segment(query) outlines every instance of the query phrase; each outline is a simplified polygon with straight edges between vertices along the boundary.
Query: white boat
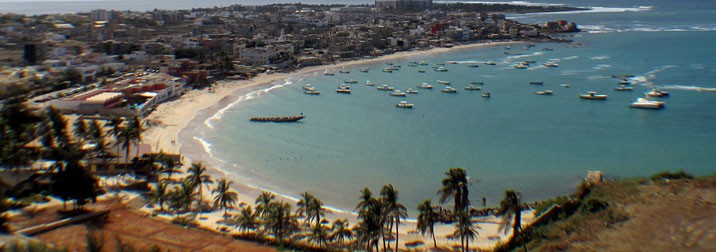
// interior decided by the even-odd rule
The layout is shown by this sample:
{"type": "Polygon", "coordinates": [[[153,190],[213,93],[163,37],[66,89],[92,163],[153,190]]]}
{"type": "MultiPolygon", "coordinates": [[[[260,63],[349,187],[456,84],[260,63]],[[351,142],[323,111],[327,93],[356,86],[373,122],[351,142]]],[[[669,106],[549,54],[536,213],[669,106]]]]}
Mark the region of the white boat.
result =
{"type": "Polygon", "coordinates": [[[472,67],[475,68],[479,67],[479,64],[475,63],[471,63],[467,64],[468,67],[472,67]]]}
{"type": "Polygon", "coordinates": [[[515,65],[514,64],[514,68],[519,69],[524,69],[528,68],[528,65],[524,63],[520,62],[522,63],[519,63],[515,65]]]}
{"type": "Polygon", "coordinates": [[[629,80],[625,79],[623,79],[619,81],[618,84],[621,85],[629,85],[631,84],[629,80]]]}
{"type": "Polygon", "coordinates": [[[351,91],[350,87],[340,87],[335,91],[338,93],[345,93],[350,94],[351,92],[351,91]]]}
{"type": "Polygon", "coordinates": [[[367,73],[369,70],[368,68],[361,68],[360,71],[361,72],[367,73]]]}
{"type": "Polygon", "coordinates": [[[348,80],[345,80],[344,82],[349,84],[353,84],[357,83],[357,81],[352,79],[348,80]]]}
{"type": "Polygon", "coordinates": [[[633,87],[622,85],[619,86],[614,88],[614,90],[619,91],[632,91],[633,89],[633,87]]]}
{"type": "Polygon", "coordinates": [[[382,85],[378,87],[377,86],[377,90],[386,91],[390,91],[394,90],[394,88],[387,85],[382,85]]]}
{"type": "Polygon", "coordinates": [[[421,61],[417,63],[420,65],[427,65],[429,64],[425,61],[421,61]]]}
{"type": "Polygon", "coordinates": [[[308,91],[312,91],[316,89],[310,84],[306,84],[303,86],[303,90],[308,91]]]}
{"type": "Polygon", "coordinates": [[[457,90],[449,86],[445,87],[445,88],[441,90],[441,92],[448,93],[457,93],[457,90]]]}
{"type": "Polygon", "coordinates": [[[654,97],[664,97],[669,96],[669,93],[665,91],[661,90],[657,88],[655,88],[653,89],[647,93],[646,92],[647,96],[654,97]]]}
{"type": "Polygon", "coordinates": [[[372,82],[368,80],[368,81],[365,82],[365,85],[368,86],[374,86],[374,82],[373,84],[372,82]]]}
{"type": "Polygon", "coordinates": [[[579,98],[583,99],[592,100],[605,100],[607,99],[607,95],[601,94],[597,94],[597,93],[593,91],[589,91],[587,94],[583,94],[579,95],[579,98]]]}
{"type": "Polygon", "coordinates": [[[440,67],[433,69],[438,72],[447,72],[448,70],[447,68],[443,67],[440,67]]]}
{"type": "Polygon", "coordinates": [[[493,61],[488,61],[483,64],[487,65],[496,65],[497,63],[493,61]]]}
{"type": "Polygon", "coordinates": [[[552,95],[553,93],[553,91],[551,90],[545,90],[536,92],[534,92],[538,95],[552,95]]]}
{"type": "Polygon", "coordinates": [[[418,90],[412,89],[413,88],[408,88],[405,93],[410,94],[418,94],[418,90]]]}
{"type": "Polygon", "coordinates": [[[465,90],[469,90],[473,91],[477,90],[481,90],[481,87],[476,86],[472,84],[470,86],[469,84],[466,88],[465,86],[465,90]]]}
{"type": "Polygon", "coordinates": [[[386,68],[381,71],[386,72],[392,73],[393,71],[393,69],[391,68],[386,68]]]}
{"type": "Polygon", "coordinates": [[[630,107],[634,108],[651,109],[661,109],[665,106],[665,102],[657,101],[653,101],[646,98],[637,98],[636,102],[631,103],[630,107]]]}
{"type": "Polygon", "coordinates": [[[434,87],[431,85],[426,83],[423,83],[416,86],[419,88],[424,89],[431,89],[434,87]]]}
{"type": "Polygon", "coordinates": [[[439,84],[443,84],[448,85],[450,84],[450,81],[437,80],[438,85],[439,84]]]}
{"type": "Polygon", "coordinates": [[[413,108],[414,104],[409,103],[406,101],[400,101],[397,105],[396,103],[396,107],[401,108],[413,108]]]}
{"type": "Polygon", "coordinates": [[[487,91],[483,92],[481,96],[485,98],[490,98],[491,96],[490,92],[485,92],[487,91]]]}
{"type": "Polygon", "coordinates": [[[305,93],[303,94],[312,95],[320,95],[320,91],[314,90],[308,90],[303,92],[305,93]]]}
{"type": "Polygon", "coordinates": [[[406,93],[402,92],[400,90],[396,90],[388,94],[391,96],[405,97],[406,95],[406,93]]]}
{"type": "Polygon", "coordinates": [[[408,67],[417,67],[418,65],[414,63],[410,63],[412,64],[408,64],[408,67]]]}
{"type": "Polygon", "coordinates": [[[554,62],[548,62],[543,65],[546,67],[557,67],[560,65],[554,62]]]}
{"type": "Polygon", "coordinates": [[[560,84],[560,86],[565,88],[569,88],[571,86],[568,84],[560,84]]]}

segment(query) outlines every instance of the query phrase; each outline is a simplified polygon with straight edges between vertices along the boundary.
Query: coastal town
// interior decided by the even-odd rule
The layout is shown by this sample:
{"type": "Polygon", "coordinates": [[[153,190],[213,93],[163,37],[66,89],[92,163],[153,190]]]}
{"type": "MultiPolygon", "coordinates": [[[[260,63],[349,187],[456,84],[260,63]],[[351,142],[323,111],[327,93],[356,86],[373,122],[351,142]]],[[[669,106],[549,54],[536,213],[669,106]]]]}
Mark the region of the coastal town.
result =
{"type": "MultiPolygon", "coordinates": [[[[529,226],[542,224],[565,214],[603,211],[615,224],[621,213],[590,197],[589,190],[597,190],[604,180],[601,172],[590,172],[570,198],[530,203],[521,201],[521,192],[508,189],[498,207],[468,201],[469,174],[462,168],[445,169],[438,201],[427,200],[418,206],[419,215],[408,221],[406,207],[398,202],[398,190],[391,185],[361,191],[355,214],[329,209],[319,198],[306,191],[297,200],[247,186],[240,181],[231,181],[202,162],[182,155],[180,132],[203,110],[228,97],[239,88],[256,87],[287,78],[287,74],[389,58],[403,53],[446,50],[478,44],[570,42],[570,34],[579,31],[577,24],[562,19],[539,24],[524,24],[508,19],[509,14],[581,10],[565,6],[530,6],[434,3],[430,0],[376,0],[374,5],[326,5],[284,4],[145,11],[95,10],[71,14],[24,15],[0,14],[0,97],[3,101],[0,119],[3,197],[2,231],[18,235],[1,243],[8,247],[18,240],[76,251],[138,251],[268,251],[285,250],[316,251],[444,251],[521,250],[529,226]]],[[[300,117],[253,117],[252,121],[298,121],[300,117]]],[[[665,174],[664,178],[686,178],[686,174],[665,174]]]]}

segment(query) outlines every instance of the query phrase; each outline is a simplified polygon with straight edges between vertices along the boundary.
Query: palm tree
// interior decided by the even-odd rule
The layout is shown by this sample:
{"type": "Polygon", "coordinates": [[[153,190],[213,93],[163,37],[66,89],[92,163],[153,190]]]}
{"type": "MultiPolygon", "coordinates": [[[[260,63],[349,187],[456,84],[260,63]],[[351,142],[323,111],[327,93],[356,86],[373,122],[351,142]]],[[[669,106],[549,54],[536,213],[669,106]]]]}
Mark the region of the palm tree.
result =
{"type": "Polygon", "coordinates": [[[424,202],[418,205],[418,209],[419,213],[417,219],[417,228],[421,233],[423,235],[429,234],[432,238],[434,242],[434,247],[437,248],[435,235],[434,231],[434,227],[437,222],[437,217],[438,213],[435,211],[435,207],[432,204],[430,199],[426,199],[424,202]]]}
{"type": "MultiPolygon", "coordinates": [[[[396,230],[396,249],[398,248],[399,240],[399,231],[400,219],[404,219],[407,218],[407,210],[404,205],[398,203],[398,191],[390,184],[385,186],[384,186],[380,193],[382,197],[381,201],[384,207],[386,222],[387,229],[390,237],[392,234],[392,227],[395,226],[396,230]]],[[[390,244],[388,244],[388,249],[390,249],[390,244]]],[[[385,239],[384,244],[385,246],[385,239]]]]}
{"type": "Polygon", "coordinates": [[[140,118],[137,116],[133,116],[128,122],[126,129],[128,133],[128,137],[131,142],[135,145],[136,149],[136,155],[138,158],[139,154],[139,144],[142,140],[142,134],[145,130],[142,126],[142,122],[140,118]]]}
{"type": "Polygon", "coordinates": [[[311,229],[311,233],[308,239],[317,245],[321,248],[325,245],[328,238],[328,231],[324,225],[316,225],[311,229]]]}
{"type": "Polygon", "coordinates": [[[169,194],[167,190],[167,184],[161,181],[157,183],[157,187],[156,190],[152,191],[149,196],[149,201],[158,203],[160,206],[160,211],[164,213],[164,202],[169,196],[169,194]]]}
{"type": "Polygon", "coordinates": [[[92,122],[88,125],[87,132],[87,137],[90,141],[94,142],[98,142],[99,140],[103,140],[104,134],[104,133],[101,126],[97,120],[92,120],[92,122]]]}
{"type": "Polygon", "coordinates": [[[349,222],[345,219],[338,219],[333,222],[331,229],[331,233],[328,238],[332,241],[338,243],[342,248],[346,239],[350,240],[353,236],[353,232],[349,227],[349,222]]]}
{"type": "Polygon", "coordinates": [[[275,200],[275,195],[270,192],[266,191],[262,191],[261,195],[259,195],[255,201],[256,207],[256,211],[259,215],[263,217],[268,213],[269,209],[268,209],[270,204],[275,200]]]}
{"type": "Polygon", "coordinates": [[[202,162],[194,162],[188,169],[189,176],[187,177],[194,186],[198,189],[199,201],[199,207],[203,199],[203,195],[202,190],[204,183],[210,183],[211,181],[209,176],[205,174],[207,169],[202,162]]]}
{"type": "Polygon", "coordinates": [[[196,185],[189,180],[185,178],[182,182],[180,186],[177,190],[172,192],[170,197],[171,201],[170,207],[174,209],[177,213],[181,210],[188,211],[190,210],[192,201],[196,195],[195,191],[196,185]]]}
{"type": "MultiPolygon", "coordinates": [[[[499,213],[503,216],[498,231],[503,231],[506,235],[509,231],[511,227],[512,230],[513,238],[515,242],[521,233],[521,213],[522,209],[521,198],[521,193],[512,189],[510,189],[505,192],[505,198],[501,201],[500,206],[499,213]]],[[[526,243],[523,242],[523,247],[524,251],[527,251],[526,243]]]]}
{"type": "MultiPolygon", "coordinates": [[[[113,136],[115,140],[115,144],[114,145],[116,146],[117,150],[116,154],[119,155],[120,151],[120,146],[122,141],[120,136],[122,131],[122,127],[121,126],[124,120],[122,117],[116,116],[114,116],[110,118],[110,119],[105,125],[105,127],[110,127],[108,133],[113,136]]],[[[118,164],[119,160],[117,160],[118,164]]]]}
{"type": "Polygon", "coordinates": [[[265,229],[270,230],[273,235],[277,239],[279,246],[283,245],[284,238],[291,233],[294,229],[297,223],[295,215],[291,215],[291,208],[290,204],[283,202],[271,202],[268,206],[268,211],[264,218],[263,224],[264,222],[265,229]]]}
{"type": "Polygon", "coordinates": [[[473,224],[469,213],[465,211],[461,211],[457,216],[458,221],[456,224],[456,229],[454,233],[455,236],[460,236],[461,239],[462,251],[469,251],[469,244],[470,240],[476,239],[478,234],[477,230],[473,224]]]}
{"type": "Polygon", "coordinates": [[[371,191],[367,188],[365,188],[361,191],[361,195],[359,198],[359,202],[355,209],[359,211],[360,212],[366,209],[367,209],[374,199],[373,199],[371,191]]]}
{"type": "Polygon", "coordinates": [[[230,185],[234,182],[230,181],[227,182],[225,178],[223,178],[217,183],[217,187],[211,192],[216,194],[213,201],[214,205],[220,207],[220,209],[224,209],[224,214],[226,217],[228,208],[233,207],[237,201],[238,195],[236,192],[230,190],[230,185]]]}
{"type": "Polygon", "coordinates": [[[315,196],[308,192],[301,193],[301,197],[297,203],[296,215],[298,215],[298,217],[304,217],[305,219],[305,223],[310,225],[311,221],[312,221],[314,216],[311,211],[313,210],[314,201],[316,200],[315,196]]]}
{"type": "Polygon", "coordinates": [[[254,212],[250,206],[246,206],[242,208],[241,213],[237,218],[237,225],[240,231],[244,233],[245,233],[250,230],[254,230],[258,227],[259,223],[258,216],[257,212],[254,212]]]}
{"type": "Polygon", "coordinates": [[[181,173],[181,169],[177,169],[181,166],[181,164],[178,160],[173,157],[169,155],[164,154],[163,149],[160,153],[160,157],[158,161],[162,164],[160,171],[167,174],[167,180],[171,181],[171,177],[173,173],[181,173]]]}
{"type": "Polygon", "coordinates": [[[445,173],[447,177],[442,180],[443,187],[437,192],[440,196],[440,203],[444,203],[448,201],[448,199],[452,198],[454,203],[454,214],[458,214],[458,212],[465,211],[469,205],[469,185],[467,176],[465,170],[459,167],[455,167],[450,169],[449,171],[445,173]]]}
{"type": "Polygon", "coordinates": [[[73,134],[77,140],[86,139],[87,139],[89,134],[88,133],[88,126],[85,122],[85,121],[80,118],[78,118],[73,125],[74,126],[73,130],[73,134]]]}
{"type": "Polygon", "coordinates": [[[367,245],[366,250],[371,252],[371,246],[374,246],[376,251],[379,251],[378,244],[381,238],[384,237],[383,228],[385,222],[384,209],[382,202],[379,200],[372,198],[367,201],[358,204],[365,203],[363,208],[358,212],[358,219],[360,220],[357,232],[359,241],[362,243],[367,245]]]}

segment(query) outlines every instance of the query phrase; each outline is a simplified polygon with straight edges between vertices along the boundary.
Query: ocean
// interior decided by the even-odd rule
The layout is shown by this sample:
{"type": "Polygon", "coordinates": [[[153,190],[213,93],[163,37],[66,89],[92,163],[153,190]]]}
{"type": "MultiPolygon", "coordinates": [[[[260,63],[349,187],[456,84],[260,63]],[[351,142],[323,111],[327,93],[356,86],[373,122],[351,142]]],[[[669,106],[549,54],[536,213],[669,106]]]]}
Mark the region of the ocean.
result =
{"type": "Polygon", "coordinates": [[[215,114],[206,115],[195,128],[183,132],[184,137],[197,140],[185,144],[187,149],[201,148],[201,153],[194,154],[227,173],[235,180],[292,197],[307,190],[337,209],[352,210],[361,189],[367,187],[377,193],[384,184],[392,183],[400,192],[400,199],[414,214],[417,204],[428,197],[435,200],[444,172],[451,167],[464,167],[472,178],[471,201],[476,205],[486,196],[489,205],[496,206],[506,189],[513,188],[522,192],[527,202],[572,192],[589,170],[600,170],[609,178],[647,176],[663,170],[683,169],[696,175],[713,174],[716,170],[716,131],[716,93],[698,92],[698,88],[715,88],[716,70],[716,46],[714,2],[694,0],[692,5],[669,1],[599,1],[597,6],[588,1],[570,2],[572,6],[598,7],[585,12],[515,15],[511,17],[521,22],[542,23],[548,20],[567,19],[580,25],[586,31],[566,37],[580,44],[576,47],[568,43],[539,43],[529,50],[523,50],[524,45],[514,45],[510,50],[497,46],[423,56],[392,62],[401,65],[401,70],[391,73],[382,72],[387,62],[336,70],[335,77],[315,73],[278,82],[268,90],[260,90],[240,95],[240,99],[215,114]],[[654,111],[629,108],[629,104],[651,88],[650,82],[671,93],[663,110],[654,111]],[[397,98],[363,84],[367,79],[378,85],[387,84],[401,90],[426,82],[435,86],[435,90],[419,90],[420,94],[397,98]],[[307,118],[294,124],[257,123],[249,122],[251,116],[300,114],[307,118]],[[631,74],[634,90],[629,92],[613,91],[619,81],[611,76],[631,74]],[[358,81],[350,95],[335,94],[335,87],[349,78],[358,81]],[[482,98],[479,91],[468,91],[463,88],[473,81],[485,82],[482,88],[492,93],[491,99],[482,98]],[[579,100],[578,95],[590,91],[610,95],[606,101],[579,100]],[[437,80],[448,80],[459,90],[457,94],[441,93],[437,80]],[[319,96],[303,95],[302,86],[309,83],[322,92],[319,96]],[[521,70],[512,67],[516,62],[534,60],[533,67],[521,70]],[[412,110],[399,109],[394,106],[402,99],[416,105],[412,110]],[[468,67],[466,63],[496,61],[496,66],[468,67]],[[434,72],[430,66],[443,62],[450,72],[434,72]],[[429,61],[429,66],[409,67],[408,61],[429,61]],[[533,93],[545,89],[554,90],[553,96],[540,96],[533,93]],[[549,60],[558,63],[556,68],[540,66],[549,60]],[[370,73],[359,72],[360,67],[370,67],[370,73]],[[530,85],[529,81],[543,81],[544,85],[530,85]],[[351,71],[341,75],[338,70],[351,71]]]}
{"type": "MultiPolygon", "coordinates": [[[[452,167],[466,168],[471,180],[471,202],[476,205],[486,196],[489,205],[496,206],[507,188],[522,191],[525,201],[539,200],[572,192],[589,170],[600,170],[609,178],[647,176],[663,170],[683,169],[696,175],[714,174],[716,170],[716,93],[697,91],[701,88],[716,88],[716,46],[716,2],[705,0],[637,0],[567,1],[541,0],[538,4],[567,4],[571,6],[592,7],[591,11],[513,15],[509,17],[524,23],[543,23],[550,20],[565,19],[576,23],[585,31],[565,37],[577,43],[538,43],[527,51],[524,44],[513,45],[510,50],[497,46],[427,55],[391,62],[401,65],[401,70],[391,73],[382,72],[387,62],[336,70],[335,77],[316,73],[290,78],[263,89],[238,92],[236,101],[229,101],[223,109],[202,115],[181,133],[184,154],[204,161],[236,181],[291,197],[308,190],[336,209],[353,210],[362,188],[367,187],[377,193],[384,184],[392,183],[400,193],[400,199],[414,218],[417,204],[428,198],[437,199],[436,194],[445,171],[452,167]],[[628,108],[629,104],[651,88],[650,82],[671,93],[663,110],[643,110],[628,108]],[[367,79],[378,85],[386,84],[401,90],[426,82],[436,87],[432,90],[419,90],[420,94],[397,98],[363,84],[367,79]],[[294,115],[301,113],[307,117],[298,123],[282,124],[248,122],[251,116],[294,115]],[[611,76],[631,74],[634,91],[614,92],[618,80],[611,76]],[[493,95],[489,100],[480,96],[481,92],[463,90],[472,81],[484,82],[482,88],[493,95]],[[335,94],[336,86],[349,79],[357,80],[350,95],[335,94]],[[606,101],[580,100],[577,95],[593,91],[610,96],[606,101]],[[447,80],[459,91],[455,94],[441,93],[437,80],[447,80]],[[309,83],[322,92],[319,96],[303,95],[302,86],[309,83]],[[527,69],[514,69],[513,64],[528,60],[537,62],[527,69]],[[400,99],[415,104],[412,110],[395,108],[400,99]],[[446,63],[449,72],[435,72],[430,68],[437,63],[446,63]],[[429,61],[429,66],[409,67],[408,61],[429,61]],[[534,92],[547,89],[555,91],[552,96],[538,96],[534,92]],[[466,64],[495,61],[495,66],[481,64],[476,69],[466,64]],[[560,65],[554,68],[541,66],[549,60],[560,65]],[[359,72],[360,67],[369,67],[370,73],[359,72]],[[543,85],[530,85],[529,81],[543,81],[543,85]],[[338,70],[351,71],[342,75],[338,70]]],[[[156,6],[136,5],[150,9],[177,6],[246,4],[251,1],[151,1],[156,6]]],[[[58,1],[75,6],[110,9],[135,0],[121,1],[58,1]]],[[[25,13],[47,13],[33,9],[25,13]]],[[[336,2],[315,0],[303,3],[336,2]]],[[[8,10],[5,0],[0,11],[8,10]]]]}

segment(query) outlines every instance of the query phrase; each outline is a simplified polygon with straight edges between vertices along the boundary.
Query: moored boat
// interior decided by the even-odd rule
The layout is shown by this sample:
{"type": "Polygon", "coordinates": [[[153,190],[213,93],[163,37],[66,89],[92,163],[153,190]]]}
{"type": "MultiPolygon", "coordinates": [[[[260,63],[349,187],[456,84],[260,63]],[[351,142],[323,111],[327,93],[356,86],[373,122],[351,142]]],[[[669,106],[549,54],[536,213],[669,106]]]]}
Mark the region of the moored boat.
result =
{"type": "Polygon", "coordinates": [[[467,86],[466,85],[465,90],[477,91],[475,90],[481,90],[481,87],[476,86],[472,84],[467,86]]]}
{"type": "Polygon", "coordinates": [[[485,98],[490,98],[491,96],[490,92],[484,91],[486,92],[483,92],[481,96],[485,98]]]}
{"type": "Polygon", "coordinates": [[[297,115],[295,116],[290,116],[270,117],[252,117],[251,116],[250,121],[259,122],[296,122],[306,117],[302,115],[297,115]]]}
{"type": "Polygon", "coordinates": [[[406,96],[406,93],[400,91],[400,90],[396,90],[388,94],[391,96],[404,97],[406,96]]]}
{"type": "Polygon", "coordinates": [[[367,73],[369,70],[368,68],[361,68],[360,71],[361,72],[367,73]]]}
{"type": "Polygon", "coordinates": [[[303,86],[303,90],[308,91],[312,91],[316,89],[310,84],[306,84],[303,86]]]}
{"type": "Polygon", "coordinates": [[[536,85],[542,85],[545,84],[541,81],[530,81],[529,84],[536,85]]]}
{"type": "Polygon", "coordinates": [[[320,95],[320,91],[314,90],[308,90],[303,92],[305,93],[303,94],[312,95],[320,95]]]}
{"type": "Polygon", "coordinates": [[[373,84],[372,82],[368,80],[368,81],[365,82],[365,85],[368,86],[374,86],[374,82],[373,84]]]}
{"type": "Polygon", "coordinates": [[[569,88],[571,86],[568,84],[560,84],[560,86],[565,88],[569,88]]]}
{"type": "Polygon", "coordinates": [[[448,70],[447,68],[443,67],[437,67],[439,68],[435,68],[434,71],[439,72],[447,72],[448,70]]]}
{"type": "Polygon", "coordinates": [[[514,64],[514,68],[519,69],[524,69],[528,68],[528,65],[524,63],[520,62],[522,63],[519,63],[515,65],[514,64]]]}
{"type": "Polygon", "coordinates": [[[471,67],[475,68],[479,67],[479,64],[475,63],[471,63],[467,64],[467,67],[471,67]]]}
{"type": "Polygon", "coordinates": [[[614,88],[615,91],[632,91],[633,89],[633,87],[629,86],[621,85],[619,86],[614,88]]]}
{"type": "Polygon", "coordinates": [[[445,88],[441,90],[441,92],[448,93],[457,93],[457,90],[449,86],[445,87],[445,88]]]}
{"type": "Polygon", "coordinates": [[[496,65],[497,63],[493,61],[488,61],[483,64],[487,65],[496,65]]]}
{"type": "Polygon", "coordinates": [[[377,90],[386,91],[390,91],[394,90],[394,88],[387,85],[382,85],[378,87],[377,86],[377,90]]]}
{"type": "Polygon", "coordinates": [[[437,81],[438,84],[442,84],[449,85],[450,83],[450,81],[438,80],[437,81]]]}
{"type": "Polygon", "coordinates": [[[484,82],[473,81],[472,83],[471,81],[471,84],[478,85],[484,85],[484,82]]]}
{"type": "Polygon", "coordinates": [[[554,62],[548,62],[544,64],[542,64],[546,67],[557,67],[560,65],[554,62]]]}
{"type": "Polygon", "coordinates": [[[400,101],[397,105],[396,103],[396,107],[401,108],[413,108],[414,104],[409,103],[406,101],[400,101]]]}
{"type": "Polygon", "coordinates": [[[417,87],[423,89],[432,89],[433,87],[432,85],[425,83],[420,83],[422,84],[418,84],[417,87]]]}
{"type": "Polygon", "coordinates": [[[607,95],[601,94],[597,94],[597,93],[593,91],[589,91],[587,94],[583,94],[579,95],[579,98],[583,99],[592,100],[605,100],[607,99],[607,95]]]}
{"type": "Polygon", "coordinates": [[[665,91],[661,90],[657,88],[655,88],[653,89],[647,93],[646,92],[647,96],[654,97],[665,97],[669,96],[669,93],[665,91]]]}
{"type": "Polygon", "coordinates": [[[410,94],[418,94],[418,90],[416,90],[412,88],[408,88],[405,92],[405,93],[410,94]]]}
{"type": "Polygon", "coordinates": [[[419,73],[424,73],[427,71],[423,70],[418,70],[419,73]]]}
{"type": "Polygon", "coordinates": [[[631,103],[630,107],[634,108],[651,109],[661,109],[665,106],[665,102],[657,101],[653,101],[646,98],[637,98],[636,102],[631,103]]]}
{"type": "Polygon", "coordinates": [[[553,93],[553,91],[551,90],[542,90],[544,91],[539,91],[535,92],[535,94],[540,95],[552,95],[553,93]]]}
{"type": "Polygon", "coordinates": [[[351,71],[346,71],[342,70],[338,72],[344,74],[349,74],[350,72],[351,71]]]}
{"type": "Polygon", "coordinates": [[[344,82],[349,84],[353,84],[357,83],[357,80],[351,79],[349,80],[345,80],[344,82]]]}

